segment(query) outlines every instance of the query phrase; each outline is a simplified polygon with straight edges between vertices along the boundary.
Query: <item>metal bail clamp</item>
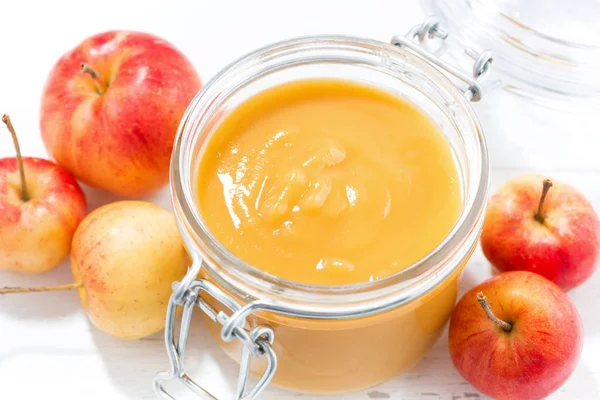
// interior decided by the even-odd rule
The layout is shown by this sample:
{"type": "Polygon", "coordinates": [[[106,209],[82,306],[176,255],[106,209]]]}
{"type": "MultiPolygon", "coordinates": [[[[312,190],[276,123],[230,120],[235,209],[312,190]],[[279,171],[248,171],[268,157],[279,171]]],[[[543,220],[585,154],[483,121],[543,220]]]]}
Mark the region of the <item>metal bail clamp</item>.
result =
{"type": "Polygon", "coordinates": [[[405,36],[394,36],[391,41],[391,44],[401,47],[405,47],[426,61],[457,78],[468,85],[467,89],[463,92],[466,98],[472,102],[476,102],[480,100],[482,96],[482,90],[480,82],[490,69],[493,59],[491,50],[485,50],[481,53],[476,52],[473,48],[465,48],[465,54],[469,57],[474,60],[473,70],[471,75],[465,73],[453,65],[443,60],[433,53],[423,47],[427,40],[435,38],[445,41],[449,34],[441,28],[439,20],[434,16],[429,18],[419,25],[414,26],[405,36]]]}
{"type": "Polygon", "coordinates": [[[222,339],[228,342],[238,339],[242,342],[242,353],[235,400],[255,400],[271,381],[277,367],[277,358],[272,346],[275,334],[270,326],[257,326],[250,330],[245,329],[247,316],[252,312],[262,308],[261,302],[251,302],[242,307],[239,303],[215,285],[204,279],[195,279],[200,269],[201,262],[196,260],[182,281],[173,283],[173,292],[168,303],[165,330],[165,343],[169,359],[170,367],[169,372],[158,372],[153,379],[153,387],[155,392],[161,399],[170,400],[178,400],[165,389],[164,384],[169,381],[178,381],[202,399],[207,400],[219,400],[185,373],[184,359],[193,311],[198,307],[214,321],[223,325],[221,333],[222,339]],[[249,389],[248,382],[251,360],[256,357],[267,357],[267,367],[255,385],[249,389]],[[223,311],[218,311],[200,295],[208,295],[233,313],[229,315],[223,311]],[[176,309],[179,304],[183,309],[179,334],[175,338],[175,329],[176,309]]]}

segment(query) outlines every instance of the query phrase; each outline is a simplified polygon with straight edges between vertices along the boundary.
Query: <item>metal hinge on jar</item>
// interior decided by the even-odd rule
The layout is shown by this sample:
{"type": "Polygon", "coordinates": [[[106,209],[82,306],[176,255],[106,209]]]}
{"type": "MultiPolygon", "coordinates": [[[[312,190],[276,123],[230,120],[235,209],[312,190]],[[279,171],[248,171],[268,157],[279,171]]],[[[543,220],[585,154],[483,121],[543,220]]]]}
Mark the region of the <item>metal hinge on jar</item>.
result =
{"type": "Polygon", "coordinates": [[[177,380],[202,399],[207,400],[219,400],[215,396],[188,376],[185,370],[184,360],[192,315],[197,306],[214,321],[223,325],[221,336],[224,341],[229,342],[238,339],[242,344],[242,353],[236,393],[236,400],[255,400],[270,382],[277,367],[277,358],[272,346],[274,335],[272,328],[268,326],[257,326],[250,330],[245,329],[246,319],[249,314],[261,307],[259,302],[249,303],[242,307],[239,303],[215,285],[204,279],[196,280],[202,262],[198,261],[191,267],[186,276],[181,282],[174,283],[173,290],[167,309],[165,332],[165,342],[170,364],[170,371],[156,374],[153,381],[154,390],[161,399],[176,400],[165,388],[163,384],[168,381],[177,380]],[[248,380],[250,373],[250,366],[252,359],[258,357],[266,357],[267,367],[258,381],[252,388],[248,388],[248,380]],[[208,295],[232,312],[231,316],[223,311],[218,311],[200,296],[203,294],[208,295]],[[183,307],[179,336],[175,337],[175,325],[176,309],[178,305],[183,307]]]}
{"type": "Polygon", "coordinates": [[[401,47],[406,47],[418,56],[442,70],[457,78],[469,86],[463,92],[466,98],[471,101],[476,102],[480,100],[482,96],[482,90],[480,82],[489,71],[493,60],[492,54],[490,50],[486,50],[480,53],[471,48],[466,48],[464,53],[474,61],[472,75],[465,73],[453,65],[443,60],[433,53],[425,49],[423,45],[426,41],[435,38],[445,41],[449,34],[441,28],[439,20],[435,17],[430,17],[421,24],[415,26],[404,36],[394,36],[391,41],[392,44],[401,47]]]}

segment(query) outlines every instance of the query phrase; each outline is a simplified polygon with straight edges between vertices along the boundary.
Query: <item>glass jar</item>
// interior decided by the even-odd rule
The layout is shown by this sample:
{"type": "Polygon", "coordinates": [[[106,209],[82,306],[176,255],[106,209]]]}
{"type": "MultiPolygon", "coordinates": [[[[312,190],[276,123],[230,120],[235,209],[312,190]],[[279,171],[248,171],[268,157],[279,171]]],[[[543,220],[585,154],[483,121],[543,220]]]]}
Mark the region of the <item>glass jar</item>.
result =
{"type": "Polygon", "coordinates": [[[466,47],[491,50],[494,55],[494,77],[484,82],[486,100],[473,106],[485,130],[490,152],[490,165],[496,174],[511,174],[511,171],[525,170],[533,172],[549,171],[560,176],[575,171],[597,170],[599,165],[596,147],[588,145],[590,137],[597,136],[600,123],[600,26],[600,2],[593,0],[572,0],[567,4],[561,0],[428,0],[423,2],[426,14],[435,16],[449,35],[443,46],[434,39],[430,45],[439,50],[437,54],[450,62],[467,67],[461,50],[466,47]],[[576,153],[578,157],[565,157],[565,153],[576,153]]]}
{"type": "Polygon", "coordinates": [[[200,307],[209,330],[228,355],[241,363],[237,398],[254,399],[271,380],[274,384],[300,391],[324,393],[349,391],[374,386],[413,366],[436,341],[451,313],[456,298],[460,273],[475,248],[482,225],[488,187],[489,171],[486,147],[482,131],[468,98],[479,98],[476,81],[470,85],[466,96],[445,74],[411,50],[378,41],[346,37],[323,36],[289,40],[260,49],[229,65],[213,78],[193,100],[183,118],[174,147],[171,183],[174,211],[193,263],[186,277],[175,285],[169,307],[165,337],[172,370],[157,375],[154,382],[156,391],[164,398],[170,398],[163,386],[164,380],[177,379],[204,398],[213,398],[186,375],[183,360],[192,312],[200,307]],[[454,228],[437,248],[415,264],[390,276],[371,282],[337,286],[318,286],[296,283],[267,274],[238,258],[216,239],[204,222],[195,201],[197,165],[204,152],[204,144],[227,113],[249,97],[271,86],[294,80],[319,77],[351,80],[374,85],[411,101],[436,122],[452,147],[461,180],[463,210],[454,228]],[[177,338],[174,331],[177,304],[183,306],[181,329],[177,338]],[[252,390],[246,388],[249,369],[260,378],[252,390]]]}

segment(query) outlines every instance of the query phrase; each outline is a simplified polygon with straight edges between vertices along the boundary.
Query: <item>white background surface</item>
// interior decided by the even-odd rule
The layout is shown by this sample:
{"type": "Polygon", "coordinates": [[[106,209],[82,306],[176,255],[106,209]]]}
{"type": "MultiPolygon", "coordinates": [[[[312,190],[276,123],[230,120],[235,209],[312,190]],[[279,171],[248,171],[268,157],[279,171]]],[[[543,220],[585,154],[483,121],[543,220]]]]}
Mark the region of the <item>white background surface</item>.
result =
{"type": "MultiPolygon", "coordinates": [[[[10,113],[20,136],[23,153],[32,156],[46,156],[39,134],[39,107],[41,91],[48,72],[58,57],[89,35],[109,29],[131,29],[147,31],[168,39],[184,52],[197,68],[204,82],[229,62],[247,52],[271,42],[300,35],[334,33],[371,37],[386,41],[395,34],[402,34],[424,17],[416,1],[238,1],[121,1],[106,0],[99,2],[71,1],[27,2],[2,0],[0,8],[0,113],[10,113]]],[[[161,333],[140,341],[121,341],[107,336],[90,325],[75,292],[5,296],[0,299],[0,399],[80,399],[93,400],[152,399],[151,379],[154,373],[168,366],[161,333]]],[[[599,135],[581,137],[572,132],[563,137],[550,134],[543,137],[543,146],[547,146],[546,157],[539,138],[529,136],[527,131],[504,132],[482,118],[490,146],[493,189],[511,176],[536,170],[567,181],[581,189],[600,211],[600,161],[595,155],[600,147],[599,135]]],[[[437,344],[413,370],[379,387],[359,393],[336,397],[350,400],[393,399],[446,399],[451,400],[483,398],[453,368],[448,354],[445,333],[437,344]]],[[[599,271],[584,285],[569,293],[584,319],[585,345],[581,360],[574,375],[551,399],[600,399],[600,275],[599,271]]],[[[194,360],[194,374],[225,399],[230,399],[238,367],[226,358],[197,323],[190,339],[190,360],[194,360]]],[[[64,283],[72,280],[68,265],[63,265],[44,276],[23,276],[0,271],[0,285],[35,285],[64,283]]],[[[489,266],[478,250],[472,259],[462,281],[462,292],[490,275],[489,266]]],[[[267,400],[312,399],[322,398],[269,388],[262,398],[267,400]]],[[[12,144],[6,130],[0,128],[0,156],[13,156],[12,144]]],[[[112,198],[88,190],[89,205],[92,209],[112,198]]],[[[169,195],[164,191],[151,199],[169,208],[169,195]]],[[[489,113],[489,103],[476,106],[482,117],[489,113]]]]}

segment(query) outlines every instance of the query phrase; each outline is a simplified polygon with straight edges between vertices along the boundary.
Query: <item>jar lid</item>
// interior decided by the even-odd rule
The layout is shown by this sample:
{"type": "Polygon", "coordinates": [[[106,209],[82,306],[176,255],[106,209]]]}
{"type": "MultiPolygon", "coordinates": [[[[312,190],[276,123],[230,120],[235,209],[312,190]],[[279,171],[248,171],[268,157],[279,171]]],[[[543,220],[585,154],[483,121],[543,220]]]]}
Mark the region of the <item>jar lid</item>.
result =
{"type": "Polygon", "coordinates": [[[568,5],[562,0],[428,0],[429,7],[462,48],[489,49],[494,53],[495,73],[499,75],[502,84],[505,88],[530,96],[547,96],[551,94],[571,97],[600,97],[600,11],[600,3],[596,0],[570,0],[568,5]]]}

